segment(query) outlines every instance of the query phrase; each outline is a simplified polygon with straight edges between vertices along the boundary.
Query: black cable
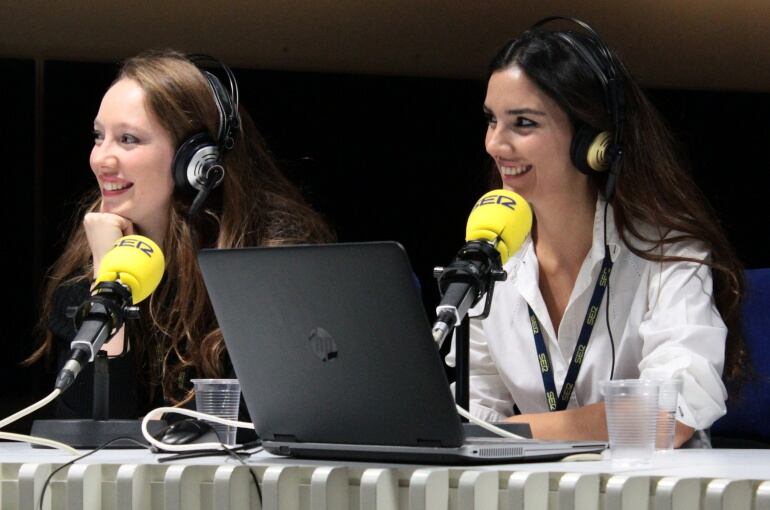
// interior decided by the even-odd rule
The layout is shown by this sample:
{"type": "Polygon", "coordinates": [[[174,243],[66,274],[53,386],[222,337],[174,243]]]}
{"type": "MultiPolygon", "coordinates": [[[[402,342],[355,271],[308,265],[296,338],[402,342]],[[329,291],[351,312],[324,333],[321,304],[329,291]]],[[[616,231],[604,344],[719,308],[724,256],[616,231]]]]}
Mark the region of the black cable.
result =
{"type": "Polygon", "coordinates": [[[223,450],[202,449],[200,450],[191,450],[169,455],[165,457],[159,457],[157,460],[158,463],[164,463],[182,460],[212,456],[222,456],[228,454],[223,450]]]}
{"type": "Polygon", "coordinates": [[[164,457],[157,458],[157,462],[161,463],[172,462],[178,460],[185,460],[195,458],[211,456],[220,456],[228,454],[228,451],[243,457],[247,457],[262,450],[258,442],[256,443],[249,443],[241,446],[235,449],[221,450],[204,449],[198,450],[192,450],[168,455],[164,457]],[[254,450],[248,450],[255,447],[259,447],[254,450]]]}
{"type": "MultiPolygon", "coordinates": [[[[606,323],[609,336],[611,347],[612,358],[611,365],[610,380],[614,379],[615,359],[615,344],[611,329],[609,317],[610,301],[611,292],[610,291],[610,282],[611,278],[607,278],[607,283],[605,315],[606,323]]],[[[604,235],[605,257],[607,256],[608,249],[607,234],[607,215],[609,202],[605,202],[604,215],[604,227],[603,225],[604,235]]]]}
{"type": "MultiPolygon", "coordinates": [[[[256,475],[251,468],[243,460],[240,455],[241,450],[245,447],[243,445],[238,448],[231,448],[223,443],[216,428],[212,428],[222,447],[227,453],[231,457],[238,461],[241,464],[246,467],[255,485],[259,502],[259,508],[263,508],[262,501],[262,495],[260,486],[256,475]]],[[[256,453],[262,450],[261,444],[261,440],[257,440],[260,446],[251,453],[256,453]]]]}
{"type": "MultiPolygon", "coordinates": [[[[262,501],[262,495],[260,486],[256,475],[253,471],[249,465],[244,462],[239,453],[234,450],[232,450],[225,445],[223,445],[224,449],[228,452],[229,455],[237,460],[241,464],[246,467],[255,485],[259,502],[260,503],[259,508],[263,508],[262,501]]],[[[261,446],[252,452],[249,452],[249,455],[256,453],[262,450],[261,446]]]]}
{"type": "Polygon", "coordinates": [[[610,380],[614,379],[615,359],[615,346],[609,320],[610,293],[610,284],[608,279],[607,288],[607,302],[606,304],[607,308],[605,316],[606,318],[606,322],[610,340],[612,355],[612,359],[610,376],[610,380]]]}
{"type": "Polygon", "coordinates": [[[115,442],[121,440],[125,440],[136,444],[143,448],[147,448],[147,445],[127,436],[119,436],[108,441],[94,449],[60,466],[51,472],[45,481],[42,487],[39,499],[39,510],[43,510],[43,503],[46,490],[52,479],[58,472],[80,460],[81,460],[103,449],[115,442]]]}
{"type": "MultiPolygon", "coordinates": [[[[235,448],[229,448],[221,442],[218,432],[214,428],[214,432],[219,440],[223,450],[196,450],[173,455],[156,459],[160,463],[213,455],[221,455],[225,454],[233,458],[246,467],[255,485],[259,501],[259,508],[262,508],[262,497],[261,488],[255,473],[243,460],[241,456],[248,456],[262,451],[261,440],[250,442],[235,448]],[[257,445],[256,449],[249,451],[248,448],[252,448],[257,445]]],[[[117,441],[124,440],[131,442],[142,448],[151,449],[148,445],[135,440],[127,436],[119,436],[108,441],[94,449],[59,466],[50,473],[43,484],[40,495],[38,509],[43,510],[43,503],[46,491],[53,477],[61,470],[103,449],[117,441]]]]}
{"type": "Polygon", "coordinates": [[[170,461],[181,460],[210,456],[227,455],[233,458],[246,467],[255,485],[260,505],[259,508],[262,508],[262,495],[260,486],[257,477],[251,468],[243,461],[242,456],[250,457],[253,454],[262,451],[261,443],[260,439],[241,445],[236,448],[230,448],[222,442],[217,428],[211,427],[223,449],[221,450],[193,450],[170,455],[157,459],[158,463],[172,462],[170,461]],[[258,447],[250,452],[249,448],[258,447]]]}

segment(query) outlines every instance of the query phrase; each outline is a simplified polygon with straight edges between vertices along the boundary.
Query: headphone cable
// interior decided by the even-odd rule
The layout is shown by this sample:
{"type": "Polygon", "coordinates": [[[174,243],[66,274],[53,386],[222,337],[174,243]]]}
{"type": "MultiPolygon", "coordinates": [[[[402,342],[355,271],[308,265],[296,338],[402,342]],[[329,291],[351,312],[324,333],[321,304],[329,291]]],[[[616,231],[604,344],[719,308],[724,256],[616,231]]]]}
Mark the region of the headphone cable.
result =
{"type": "MultiPolygon", "coordinates": [[[[611,294],[610,289],[610,282],[611,278],[608,278],[607,283],[605,314],[606,324],[611,346],[611,365],[610,380],[614,379],[615,359],[615,345],[613,335],[611,329],[609,317],[610,299],[611,294]]],[[[609,202],[606,200],[604,210],[604,220],[603,231],[604,237],[605,257],[607,256],[609,249],[607,239],[607,215],[609,202]]]]}
{"type": "Polygon", "coordinates": [[[224,170],[222,166],[217,163],[206,170],[206,173],[200,188],[193,201],[189,209],[188,214],[189,218],[196,214],[210,193],[222,180],[224,176],[224,170]]]}

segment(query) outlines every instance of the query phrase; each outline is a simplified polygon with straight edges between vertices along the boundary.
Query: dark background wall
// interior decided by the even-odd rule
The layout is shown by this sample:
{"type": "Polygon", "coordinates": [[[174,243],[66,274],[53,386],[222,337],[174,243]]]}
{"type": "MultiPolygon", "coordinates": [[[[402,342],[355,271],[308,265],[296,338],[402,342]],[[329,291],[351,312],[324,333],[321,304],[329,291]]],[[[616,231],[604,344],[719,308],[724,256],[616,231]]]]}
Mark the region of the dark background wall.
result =
{"type": "MultiPolygon", "coordinates": [[[[432,266],[448,263],[462,243],[466,216],[475,199],[486,189],[489,163],[483,149],[484,122],[480,111],[486,83],[475,80],[402,77],[237,69],[242,102],[251,113],[283,168],[336,230],[340,241],[397,240],[405,246],[421,284],[429,316],[438,299],[431,273],[432,266]]],[[[40,366],[20,368],[19,363],[31,350],[36,338],[32,330],[38,316],[38,294],[45,268],[53,262],[71,225],[76,202],[93,183],[88,163],[92,124],[101,96],[115,75],[117,64],[64,61],[0,59],[0,85],[5,106],[1,120],[5,165],[2,207],[6,303],[2,310],[4,355],[0,357],[0,417],[8,414],[51,390],[51,376],[40,366]]],[[[696,179],[720,215],[729,236],[747,267],[770,266],[770,252],[764,203],[770,160],[766,147],[770,132],[770,93],[650,89],[650,95],[684,145],[696,179]]]]}

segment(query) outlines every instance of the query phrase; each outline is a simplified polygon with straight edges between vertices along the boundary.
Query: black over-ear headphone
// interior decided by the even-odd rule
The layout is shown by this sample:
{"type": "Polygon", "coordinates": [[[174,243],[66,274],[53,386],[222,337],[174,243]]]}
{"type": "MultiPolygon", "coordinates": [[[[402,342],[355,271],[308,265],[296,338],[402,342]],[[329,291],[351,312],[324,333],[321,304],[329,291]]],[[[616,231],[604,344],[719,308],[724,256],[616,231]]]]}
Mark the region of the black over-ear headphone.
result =
{"type": "Polygon", "coordinates": [[[223,155],[234,146],[236,133],[240,126],[238,84],[231,69],[222,62],[211,56],[199,54],[187,55],[189,60],[199,68],[210,87],[219,116],[217,140],[213,140],[206,130],[194,134],[182,142],[176,152],[172,165],[175,184],[178,189],[185,190],[196,194],[188,213],[191,216],[195,214],[211,191],[221,184],[224,178],[225,172],[222,162],[223,155]],[[208,65],[213,65],[219,68],[227,78],[230,86],[226,89],[215,75],[202,67],[208,65]]]}
{"type": "Polygon", "coordinates": [[[613,133],[603,131],[580,121],[575,130],[570,150],[571,159],[576,168],[587,175],[597,171],[608,171],[608,178],[604,197],[609,201],[613,196],[615,183],[619,170],[619,162],[622,155],[622,147],[621,142],[625,120],[625,107],[624,86],[622,75],[610,50],[595,30],[586,23],[576,18],[560,16],[552,16],[543,19],[534,24],[530,29],[537,29],[550,22],[558,20],[568,21],[578,25],[587,33],[592,44],[590,46],[569,32],[554,32],[554,35],[566,43],[591,69],[599,81],[603,89],[605,106],[613,122],[613,133]]]}

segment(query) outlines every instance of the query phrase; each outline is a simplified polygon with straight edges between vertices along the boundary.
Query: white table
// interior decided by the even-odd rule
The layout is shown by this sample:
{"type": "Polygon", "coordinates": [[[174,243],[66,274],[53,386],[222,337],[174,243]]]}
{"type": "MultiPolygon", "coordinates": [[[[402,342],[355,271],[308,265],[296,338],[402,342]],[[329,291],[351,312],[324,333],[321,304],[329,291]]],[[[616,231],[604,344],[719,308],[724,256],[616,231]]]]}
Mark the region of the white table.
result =
{"type": "MultiPolygon", "coordinates": [[[[143,450],[105,450],[58,472],[46,493],[43,509],[218,509],[260,509],[259,497],[247,469],[252,469],[261,484],[262,508],[269,509],[466,509],[568,510],[573,509],[691,509],[770,510],[770,450],[683,450],[656,456],[650,465],[621,468],[609,461],[536,463],[478,466],[431,466],[286,459],[259,452],[248,461],[249,468],[229,459],[207,457],[165,464],[157,463],[157,456],[143,450]]],[[[32,448],[24,444],[0,443],[0,506],[1,510],[36,509],[42,485],[52,470],[73,458],[62,452],[32,448]]]]}

